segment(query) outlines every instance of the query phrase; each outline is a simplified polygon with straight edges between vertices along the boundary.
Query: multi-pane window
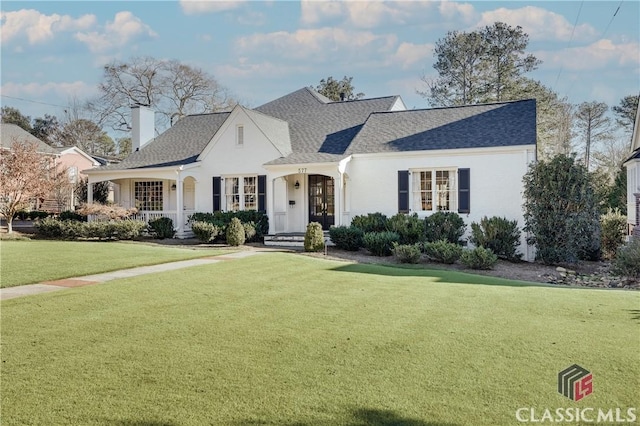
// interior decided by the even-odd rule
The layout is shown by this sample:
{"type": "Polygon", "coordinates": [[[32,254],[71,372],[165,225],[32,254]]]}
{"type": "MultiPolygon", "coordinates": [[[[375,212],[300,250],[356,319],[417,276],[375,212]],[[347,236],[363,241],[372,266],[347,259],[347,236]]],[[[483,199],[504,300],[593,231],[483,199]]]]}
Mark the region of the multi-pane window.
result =
{"type": "Polygon", "coordinates": [[[159,211],[163,210],[163,181],[136,181],[134,185],[134,191],[135,205],[138,210],[147,211],[159,211]]]}
{"type": "Polygon", "coordinates": [[[239,177],[231,177],[225,179],[225,187],[226,203],[226,207],[227,211],[236,211],[240,210],[240,196],[239,177]]]}
{"type": "Polygon", "coordinates": [[[257,176],[246,176],[242,177],[225,177],[225,187],[226,209],[228,211],[251,210],[257,210],[257,176]]]}
{"type": "Polygon", "coordinates": [[[423,170],[419,171],[412,171],[413,180],[412,183],[413,207],[413,211],[454,211],[457,209],[456,184],[455,178],[456,174],[456,170],[423,170]]]}
{"type": "Polygon", "coordinates": [[[244,177],[244,186],[243,190],[244,196],[244,210],[257,210],[257,176],[252,176],[250,177],[244,177]]]}

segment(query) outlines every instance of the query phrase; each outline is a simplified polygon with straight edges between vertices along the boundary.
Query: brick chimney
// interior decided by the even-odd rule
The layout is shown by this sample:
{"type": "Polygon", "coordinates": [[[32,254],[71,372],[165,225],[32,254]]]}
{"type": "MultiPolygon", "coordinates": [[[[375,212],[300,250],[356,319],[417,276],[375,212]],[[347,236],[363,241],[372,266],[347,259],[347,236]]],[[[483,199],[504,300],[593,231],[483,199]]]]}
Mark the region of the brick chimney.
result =
{"type": "Polygon", "coordinates": [[[155,137],[155,112],[147,107],[139,105],[132,107],[132,150],[136,151],[141,148],[155,137]]]}

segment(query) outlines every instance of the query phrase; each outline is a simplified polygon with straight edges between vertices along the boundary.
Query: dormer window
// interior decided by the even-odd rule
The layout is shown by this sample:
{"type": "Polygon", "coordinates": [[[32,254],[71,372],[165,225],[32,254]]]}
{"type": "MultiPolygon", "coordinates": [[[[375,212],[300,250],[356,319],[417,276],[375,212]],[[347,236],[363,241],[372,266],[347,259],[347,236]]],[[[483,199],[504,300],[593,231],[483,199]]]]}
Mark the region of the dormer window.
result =
{"type": "Polygon", "coordinates": [[[239,125],[237,126],[236,137],[236,146],[241,147],[243,146],[244,142],[244,127],[243,125],[239,125]]]}

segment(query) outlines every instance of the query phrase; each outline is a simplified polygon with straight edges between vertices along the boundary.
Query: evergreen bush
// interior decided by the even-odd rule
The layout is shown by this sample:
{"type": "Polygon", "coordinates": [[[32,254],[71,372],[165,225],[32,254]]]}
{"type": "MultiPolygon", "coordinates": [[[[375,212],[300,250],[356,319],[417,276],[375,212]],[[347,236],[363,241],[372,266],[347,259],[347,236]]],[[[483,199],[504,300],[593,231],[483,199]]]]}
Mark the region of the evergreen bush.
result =
{"type": "Polygon", "coordinates": [[[449,264],[453,264],[461,257],[463,249],[459,244],[453,243],[443,239],[433,242],[428,242],[423,244],[424,251],[428,258],[439,263],[449,264]]]}
{"type": "Polygon", "coordinates": [[[191,227],[192,231],[198,240],[207,243],[212,241],[219,235],[220,229],[215,225],[211,223],[207,222],[200,221],[196,221],[191,223],[191,227]]]}
{"type": "Polygon", "coordinates": [[[559,155],[550,160],[543,160],[531,165],[523,179],[524,185],[524,214],[525,224],[524,231],[531,234],[528,243],[536,245],[536,258],[546,264],[573,263],[582,260],[593,260],[599,256],[600,242],[600,232],[599,213],[590,176],[585,167],[573,157],[559,155]]]}
{"type": "Polygon", "coordinates": [[[241,221],[237,217],[233,217],[226,228],[226,241],[228,245],[235,246],[239,246],[245,243],[245,230],[243,225],[241,221]]]}
{"type": "Polygon", "coordinates": [[[172,219],[165,217],[162,217],[149,221],[149,228],[151,231],[158,239],[171,238],[175,235],[175,232],[172,219]]]}
{"type": "Polygon", "coordinates": [[[425,239],[425,221],[419,218],[416,213],[410,215],[399,213],[388,219],[386,225],[389,231],[398,233],[400,240],[400,244],[407,245],[417,244],[425,239]]]}
{"type": "Polygon", "coordinates": [[[399,236],[396,232],[386,231],[384,232],[373,232],[365,233],[363,239],[364,245],[370,253],[376,256],[389,256],[392,254],[393,244],[399,242],[399,236]]]}
{"type": "Polygon", "coordinates": [[[640,279],[640,238],[634,237],[627,243],[619,247],[616,253],[616,255],[612,263],[612,272],[617,275],[635,279],[640,279]]]}
{"type": "Polygon", "coordinates": [[[321,224],[316,222],[312,222],[307,225],[305,234],[304,243],[304,250],[307,252],[316,252],[324,250],[324,236],[321,224]]]}
{"type": "Polygon", "coordinates": [[[457,244],[461,244],[461,239],[464,234],[466,229],[466,225],[460,215],[454,212],[442,212],[438,211],[425,218],[425,238],[427,242],[433,242],[441,240],[445,240],[457,244]]]}
{"type": "Polygon", "coordinates": [[[497,217],[490,217],[492,218],[483,217],[479,224],[475,222],[471,224],[471,234],[470,241],[475,245],[490,249],[499,257],[512,261],[518,260],[523,256],[517,250],[520,243],[521,234],[516,220],[511,221],[505,218],[497,217]]]}
{"type": "Polygon", "coordinates": [[[489,249],[482,247],[476,247],[475,249],[464,249],[460,258],[461,263],[470,268],[475,269],[486,270],[493,269],[499,258],[489,249]]]}
{"type": "Polygon", "coordinates": [[[416,264],[420,261],[421,255],[421,251],[418,244],[400,244],[394,243],[392,251],[396,258],[402,263],[407,263],[416,264]]]}
{"type": "Polygon", "coordinates": [[[610,259],[614,259],[617,249],[624,243],[627,225],[627,218],[617,209],[614,210],[610,209],[600,217],[601,233],[601,246],[603,257],[610,259]]]}
{"type": "Polygon", "coordinates": [[[353,226],[339,226],[337,227],[333,227],[329,229],[329,235],[331,240],[337,248],[349,251],[358,251],[364,244],[363,239],[364,233],[360,228],[353,226]]]}
{"type": "Polygon", "coordinates": [[[360,215],[352,217],[351,225],[361,229],[364,233],[373,232],[383,232],[388,230],[387,225],[387,216],[381,213],[378,212],[365,215],[360,215]]]}

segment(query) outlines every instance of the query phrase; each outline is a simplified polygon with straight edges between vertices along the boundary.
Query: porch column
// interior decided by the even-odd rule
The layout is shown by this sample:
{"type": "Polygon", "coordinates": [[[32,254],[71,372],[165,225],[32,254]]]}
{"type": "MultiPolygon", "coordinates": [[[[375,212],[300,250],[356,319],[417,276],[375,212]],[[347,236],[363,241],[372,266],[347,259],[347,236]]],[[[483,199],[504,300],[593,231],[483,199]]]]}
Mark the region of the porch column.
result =
{"type": "Polygon", "coordinates": [[[183,181],[178,171],[176,182],[176,218],[177,224],[176,231],[176,235],[179,239],[184,237],[184,208],[183,181]]]}
{"type": "Polygon", "coordinates": [[[342,217],[343,213],[343,175],[341,172],[335,179],[334,193],[336,214],[335,217],[335,226],[341,226],[343,221],[342,217]]]}
{"type": "Polygon", "coordinates": [[[275,189],[275,179],[271,179],[267,174],[267,179],[270,184],[266,194],[267,202],[267,212],[269,228],[268,234],[275,234],[275,217],[274,213],[275,203],[274,199],[275,189]]]}
{"type": "Polygon", "coordinates": [[[93,182],[88,182],[87,185],[87,204],[92,204],[93,202],[93,182]]]}
{"type": "Polygon", "coordinates": [[[633,230],[633,236],[636,238],[640,238],[640,192],[638,193],[634,193],[635,201],[635,215],[636,213],[635,224],[633,230]]]}

